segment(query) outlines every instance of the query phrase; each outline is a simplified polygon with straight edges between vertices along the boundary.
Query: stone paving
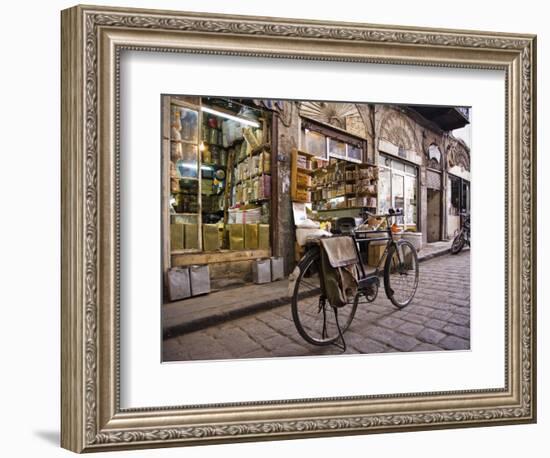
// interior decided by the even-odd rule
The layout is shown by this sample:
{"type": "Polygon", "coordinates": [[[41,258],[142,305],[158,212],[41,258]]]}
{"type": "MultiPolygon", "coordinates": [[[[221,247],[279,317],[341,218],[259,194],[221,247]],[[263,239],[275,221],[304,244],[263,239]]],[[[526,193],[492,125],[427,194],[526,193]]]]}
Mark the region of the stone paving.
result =
{"type": "MultiPolygon", "coordinates": [[[[470,348],[470,255],[468,249],[457,255],[446,255],[425,261],[420,264],[420,278],[418,290],[412,303],[402,310],[396,309],[386,297],[381,286],[377,300],[369,304],[360,304],[353,322],[345,334],[347,346],[346,354],[364,353],[457,350],[466,350],[470,348]]],[[[341,354],[342,350],[332,345],[322,347],[310,345],[300,337],[292,320],[290,304],[284,304],[266,311],[261,311],[200,330],[164,340],[163,345],[163,361],[170,361],[273,357],[278,356],[305,356],[341,354]]]]}

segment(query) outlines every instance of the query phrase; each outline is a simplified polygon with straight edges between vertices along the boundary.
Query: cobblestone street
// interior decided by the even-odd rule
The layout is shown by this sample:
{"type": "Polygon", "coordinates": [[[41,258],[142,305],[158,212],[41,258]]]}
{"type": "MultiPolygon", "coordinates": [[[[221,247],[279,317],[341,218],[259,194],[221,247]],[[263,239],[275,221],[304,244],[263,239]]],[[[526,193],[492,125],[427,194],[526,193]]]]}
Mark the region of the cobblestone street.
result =
{"type": "MultiPolygon", "coordinates": [[[[360,304],[355,317],[345,336],[347,347],[346,354],[446,350],[464,350],[470,348],[470,251],[466,250],[455,256],[445,255],[420,263],[420,282],[413,302],[403,310],[396,309],[386,297],[382,285],[376,300],[369,304],[360,304]]],[[[284,304],[270,310],[258,312],[201,330],[170,338],[163,342],[163,360],[170,361],[287,356],[304,356],[341,354],[342,350],[332,345],[322,347],[310,345],[300,337],[293,322],[290,304],[284,304]]]]}

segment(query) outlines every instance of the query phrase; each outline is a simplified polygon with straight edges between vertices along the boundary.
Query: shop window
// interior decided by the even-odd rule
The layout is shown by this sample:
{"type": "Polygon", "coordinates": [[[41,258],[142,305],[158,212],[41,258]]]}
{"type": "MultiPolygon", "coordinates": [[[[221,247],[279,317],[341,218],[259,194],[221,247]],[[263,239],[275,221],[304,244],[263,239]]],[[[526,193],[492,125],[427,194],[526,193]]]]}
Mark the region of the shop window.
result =
{"type": "Polygon", "coordinates": [[[381,154],[379,168],[379,205],[378,212],[385,213],[391,208],[403,210],[403,216],[396,218],[396,223],[406,227],[415,226],[417,223],[417,210],[418,206],[417,199],[418,185],[417,172],[417,168],[413,166],[381,154]]]}
{"type": "Polygon", "coordinates": [[[450,207],[449,211],[451,215],[458,215],[461,213],[469,213],[470,209],[470,183],[466,180],[449,174],[450,190],[450,207]]]}
{"type": "Polygon", "coordinates": [[[455,216],[459,215],[460,211],[461,203],[461,182],[460,178],[450,175],[449,174],[450,188],[450,214],[455,216]]]}
{"type": "Polygon", "coordinates": [[[410,176],[406,175],[404,178],[405,182],[405,191],[404,214],[404,224],[408,226],[409,225],[415,225],[417,221],[417,181],[415,176],[410,176]]]}
{"type": "Polygon", "coordinates": [[[323,159],[327,159],[327,140],[326,136],[321,133],[309,129],[305,129],[305,148],[307,152],[315,156],[323,159]]]}
{"type": "Polygon", "coordinates": [[[461,205],[461,211],[465,213],[469,213],[470,211],[470,184],[467,180],[462,180],[462,184],[461,205]]]}
{"type": "Polygon", "coordinates": [[[347,154],[349,160],[351,161],[362,162],[363,158],[363,149],[359,147],[352,145],[348,145],[347,154]]]}
{"type": "Polygon", "coordinates": [[[346,143],[330,138],[328,139],[329,149],[329,155],[332,157],[340,158],[341,159],[345,159],[347,158],[346,149],[346,143]]]}
{"type": "Polygon", "coordinates": [[[386,167],[379,167],[379,213],[387,213],[390,208],[392,208],[391,177],[391,170],[386,167]]]}
{"type": "Polygon", "coordinates": [[[207,252],[270,249],[271,154],[267,131],[269,116],[264,112],[235,102],[232,107],[241,107],[239,111],[231,112],[220,107],[201,104],[194,106],[172,98],[170,109],[170,133],[169,191],[170,251],[174,254],[193,252],[207,252]]]}
{"type": "Polygon", "coordinates": [[[171,135],[170,140],[170,227],[171,245],[173,250],[197,250],[201,247],[198,232],[198,226],[200,222],[199,183],[198,181],[199,169],[198,144],[198,127],[199,111],[176,104],[172,104],[170,114],[171,135]]]}
{"type": "Polygon", "coordinates": [[[320,158],[328,161],[332,158],[345,160],[350,162],[361,163],[365,162],[366,152],[366,141],[342,131],[328,127],[320,123],[304,118],[302,120],[302,148],[308,153],[320,158]]]}

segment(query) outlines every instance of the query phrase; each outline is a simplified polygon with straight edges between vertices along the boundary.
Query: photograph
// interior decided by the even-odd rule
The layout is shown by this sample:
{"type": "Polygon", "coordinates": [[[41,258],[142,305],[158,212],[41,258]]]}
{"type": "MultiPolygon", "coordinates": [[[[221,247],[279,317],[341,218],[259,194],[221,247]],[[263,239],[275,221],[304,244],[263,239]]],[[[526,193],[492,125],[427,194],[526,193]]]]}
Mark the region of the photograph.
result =
{"type": "Polygon", "coordinates": [[[297,16],[232,9],[213,12],[79,5],[61,11],[60,170],[60,310],[60,444],[76,453],[340,436],[419,431],[534,423],[537,419],[537,171],[537,29],[507,23],[500,27],[484,20],[490,13],[479,4],[479,29],[468,17],[454,23],[427,21],[421,8],[397,20],[348,8],[346,17],[325,16],[291,5],[297,16]]]}
{"type": "Polygon", "coordinates": [[[470,224],[472,107],[304,100],[284,100],[178,94],[160,95],[162,183],[162,254],[163,299],[162,304],[162,362],[332,355],[470,350],[470,224]]]}

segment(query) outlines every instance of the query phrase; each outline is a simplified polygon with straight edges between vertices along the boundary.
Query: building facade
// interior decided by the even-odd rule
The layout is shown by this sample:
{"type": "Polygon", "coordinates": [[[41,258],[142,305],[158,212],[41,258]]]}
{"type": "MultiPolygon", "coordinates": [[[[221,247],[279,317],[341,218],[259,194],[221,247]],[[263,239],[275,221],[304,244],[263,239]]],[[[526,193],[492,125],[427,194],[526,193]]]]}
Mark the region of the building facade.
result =
{"type": "Polygon", "coordinates": [[[163,273],[174,267],[208,263],[214,287],[219,288],[232,284],[251,281],[251,266],[256,258],[270,256],[283,256],[287,275],[295,265],[295,235],[291,194],[291,158],[293,150],[304,151],[340,177],[307,194],[308,205],[323,219],[360,215],[362,207],[381,214],[391,208],[402,208],[405,214],[397,221],[404,230],[420,232],[424,243],[450,239],[460,224],[461,212],[470,212],[470,148],[464,141],[453,136],[452,131],[469,123],[469,109],[449,107],[424,107],[372,104],[242,99],[173,96],[164,98],[163,125],[163,229],[163,273]]]}

